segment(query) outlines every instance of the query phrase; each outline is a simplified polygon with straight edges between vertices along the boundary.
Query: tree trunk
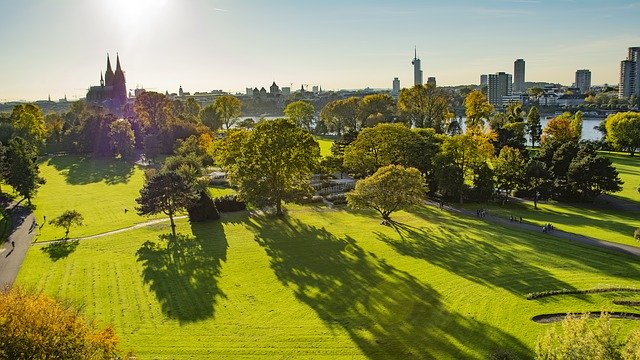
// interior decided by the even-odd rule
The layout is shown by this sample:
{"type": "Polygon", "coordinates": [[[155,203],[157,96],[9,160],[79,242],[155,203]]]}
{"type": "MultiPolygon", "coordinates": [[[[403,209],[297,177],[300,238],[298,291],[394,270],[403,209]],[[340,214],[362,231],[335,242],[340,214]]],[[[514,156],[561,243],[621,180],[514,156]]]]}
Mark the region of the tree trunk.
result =
{"type": "Polygon", "coordinates": [[[281,201],[279,198],[276,203],[276,214],[279,216],[283,215],[282,214],[282,206],[281,201]]]}
{"type": "Polygon", "coordinates": [[[175,230],[176,226],[174,222],[173,215],[173,211],[169,211],[169,215],[171,227],[173,237],[175,238],[176,236],[176,232],[175,230]]]}

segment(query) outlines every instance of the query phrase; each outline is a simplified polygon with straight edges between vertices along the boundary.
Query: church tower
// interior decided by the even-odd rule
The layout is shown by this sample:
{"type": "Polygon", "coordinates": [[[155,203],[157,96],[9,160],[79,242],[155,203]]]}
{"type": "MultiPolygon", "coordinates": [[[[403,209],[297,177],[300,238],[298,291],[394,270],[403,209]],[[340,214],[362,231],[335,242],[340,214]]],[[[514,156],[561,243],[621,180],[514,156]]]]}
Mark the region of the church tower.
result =
{"type": "Polygon", "coordinates": [[[124,73],[122,70],[119,59],[119,55],[117,55],[117,63],[116,68],[113,79],[113,89],[112,96],[114,103],[118,108],[126,103],[127,97],[126,85],[124,73]]]}
{"type": "Polygon", "coordinates": [[[107,53],[107,69],[105,72],[104,80],[105,82],[105,86],[113,86],[114,74],[110,62],[109,56],[107,53]]]}

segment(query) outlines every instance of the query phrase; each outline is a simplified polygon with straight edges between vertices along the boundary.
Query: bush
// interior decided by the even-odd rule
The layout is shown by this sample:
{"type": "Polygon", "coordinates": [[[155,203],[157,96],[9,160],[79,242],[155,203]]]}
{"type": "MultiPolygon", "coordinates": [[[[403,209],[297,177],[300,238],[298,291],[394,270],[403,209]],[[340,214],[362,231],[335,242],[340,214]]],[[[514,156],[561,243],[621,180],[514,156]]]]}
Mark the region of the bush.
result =
{"type": "Polygon", "coordinates": [[[216,220],[220,218],[220,215],[213,200],[210,196],[207,191],[201,191],[200,196],[197,202],[191,206],[187,208],[190,222],[203,222],[209,220],[216,220]]]}
{"type": "Polygon", "coordinates": [[[304,204],[322,203],[323,201],[323,197],[319,195],[313,195],[315,196],[308,197],[304,197],[301,202],[304,204]]]}
{"type": "Polygon", "coordinates": [[[238,199],[238,195],[224,195],[226,196],[221,196],[214,199],[215,206],[219,212],[223,213],[226,212],[234,212],[246,210],[246,203],[238,199]]]}
{"type": "Polygon", "coordinates": [[[338,193],[334,194],[326,195],[325,199],[330,202],[334,205],[342,205],[347,204],[347,202],[346,193],[338,193]]]}
{"type": "Polygon", "coordinates": [[[113,328],[109,326],[101,330],[97,329],[93,323],[87,324],[72,307],[57,302],[46,295],[29,293],[18,288],[14,287],[0,293],[0,349],[0,359],[112,359],[117,358],[117,349],[118,339],[113,328]]]}
{"type": "Polygon", "coordinates": [[[597,294],[601,293],[622,292],[640,292],[640,289],[635,288],[623,287],[602,287],[600,288],[596,288],[583,290],[575,289],[569,289],[547,290],[545,291],[528,293],[526,296],[526,300],[531,300],[543,298],[557,295],[572,294],[597,294]]]}
{"type": "Polygon", "coordinates": [[[634,238],[638,241],[640,241],[640,228],[637,228],[634,233],[634,238]]]}
{"type": "Polygon", "coordinates": [[[498,349],[493,351],[490,355],[489,359],[492,360],[518,360],[519,358],[514,351],[513,351],[509,349],[498,349]]]}

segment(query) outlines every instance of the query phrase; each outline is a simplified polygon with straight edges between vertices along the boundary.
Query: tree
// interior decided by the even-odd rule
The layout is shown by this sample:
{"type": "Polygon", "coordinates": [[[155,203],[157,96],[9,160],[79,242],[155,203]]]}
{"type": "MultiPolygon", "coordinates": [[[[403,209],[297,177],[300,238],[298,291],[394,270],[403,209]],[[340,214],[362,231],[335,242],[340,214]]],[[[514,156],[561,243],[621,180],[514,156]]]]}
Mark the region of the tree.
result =
{"type": "Polygon", "coordinates": [[[338,136],[342,135],[343,131],[357,131],[358,127],[359,107],[360,99],[356,97],[351,97],[346,99],[332,101],[326,104],[320,112],[320,118],[322,122],[324,122],[329,131],[336,132],[338,136]]]}
{"type": "Polygon", "coordinates": [[[299,100],[289,104],[285,107],[284,112],[285,116],[290,119],[300,127],[308,131],[311,131],[311,126],[314,118],[314,114],[315,110],[313,105],[307,101],[299,100]]]}
{"type": "Polygon", "coordinates": [[[533,106],[530,110],[527,116],[527,121],[526,128],[529,136],[531,140],[532,147],[535,147],[535,143],[540,143],[540,139],[542,132],[542,128],[540,120],[540,116],[537,107],[533,106]]]}
{"type": "Polygon", "coordinates": [[[12,125],[18,135],[34,145],[38,146],[42,144],[46,136],[46,130],[43,116],[40,109],[37,105],[29,104],[19,104],[14,107],[10,117],[12,125]]]}
{"type": "Polygon", "coordinates": [[[532,159],[527,163],[525,173],[525,177],[528,181],[528,186],[533,193],[534,204],[534,208],[538,210],[537,206],[540,194],[540,192],[545,184],[549,183],[551,179],[551,174],[548,170],[544,162],[534,159],[532,159]]]}
{"type": "Polygon", "coordinates": [[[464,100],[466,120],[467,131],[478,132],[482,132],[485,125],[485,120],[488,120],[490,115],[494,110],[493,106],[489,103],[486,95],[479,90],[475,90],[468,94],[464,100]]]}
{"type": "Polygon", "coordinates": [[[452,100],[451,94],[445,90],[429,84],[424,85],[417,85],[411,88],[401,90],[398,101],[398,109],[402,120],[410,126],[429,128],[434,128],[437,133],[444,133],[450,120],[453,116],[450,104],[452,100]]]}
{"type": "Polygon", "coordinates": [[[344,149],[344,167],[359,175],[366,176],[373,174],[379,168],[391,164],[408,164],[413,144],[417,141],[417,136],[407,127],[403,124],[379,124],[372,128],[367,128],[361,131],[355,140],[344,149]]]}
{"type": "Polygon", "coordinates": [[[425,193],[424,185],[425,181],[420,171],[414,168],[406,168],[401,165],[389,165],[380,168],[372,175],[364,179],[357,182],[354,190],[347,194],[347,201],[349,206],[353,208],[372,208],[380,213],[384,220],[390,220],[390,214],[395,211],[408,208],[408,207],[422,203],[425,193]]]}
{"type": "Polygon", "coordinates": [[[58,302],[41,292],[35,293],[27,292],[15,286],[0,293],[0,335],[0,358],[17,360],[28,359],[61,359],[78,360],[91,359],[95,360],[102,359],[106,360],[119,358],[117,352],[118,338],[112,326],[99,330],[93,323],[89,323],[79,315],[80,311],[62,303],[58,302]]]}
{"type": "Polygon", "coordinates": [[[364,97],[360,102],[359,107],[360,127],[363,128],[369,126],[373,126],[381,122],[391,122],[396,111],[396,103],[390,95],[386,94],[372,94],[364,97]]]}
{"type": "Polygon", "coordinates": [[[551,138],[555,139],[560,142],[576,142],[580,140],[581,134],[577,131],[582,128],[582,120],[577,118],[566,112],[561,115],[554,118],[547,122],[547,123],[543,130],[541,141],[543,143],[547,141],[551,138]]]}
{"type": "Polygon", "coordinates": [[[190,205],[198,199],[198,195],[190,185],[180,175],[173,171],[157,173],[148,179],[140,191],[140,196],[135,200],[140,206],[136,208],[139,215],[149,215],[163,213],[169,216],[171,225],[172,235],[176,236],[174,216],[178,211],[184,210],[190,205]]]}
{"type": "Polygon", "coordinates": [[[22,196],[27,199],[29,205],[31,205],[31,199],[40,185],[44,181],[39,175],[39,169],[36,161],[37,155],[37,149],[26,141],[20,137],[14,137],[9,142],[6,150],[4,166],[4,170],[7,183],[11,186],[22,196]]]}
{"type": "Polygon", "coordinates": [[[242,109],[242,104],[240,100],[234,96],[230,95],[226,95],[216,98],[214,103],[214,107],[226,129],[230,129],[234,125],[238,117],[242,114],[241,107],[242,109]]]}
{"type": "Polygon", "coordinates": [[[639,241],[640,243],[640,228],[637,228],[634,232],[634,236],[635,240],[639,241]]]}
{"type": "Polygon", "coordinates": [[[111,123],[109,127],[109,135],[111,146],[115,154],[119,155],[123,158],[127,158],[133,155],[135,150],[135,137],[130,122],[124,119],[120,119],[111,123]]]}
{"type": "Polygon", "coordinates": [[[569,314],[562,322],[561,332],[554,328],[549,329],[546,334],[539,339],[536,345],[536,359],[543,360],[582,359],[605,360],[610,360],[621,359],[620,349],[621,347],[616,338],[616,332],[612,327],[610,316],[603,313],[595,322],[593,325],[589,324],[589,314],[584,314],[580,316],[569,314]]]}
{"type": "Polygon", "coordinates": [[[134,105],[134,112],[145,130],[149,129],[153,132],[157,132],[159,128],[163,127],[166,123],[170,121],[173,116],[172,111],[173,106],[168,98],[163,94],[155,92],[146,91],[137,96],[134,105]]]}
{"type": "Polygon", "coordinates": [[[462,205],[463,201],[465,181],[471,180],[475,169],[479,168],[482,163],[486,163],[492,159],[494,153],[494,149],[488,136],[481,134],[467,133],[446,138],[443,143],[441,152],[438,158],[439,168],[442,169],[439,175],[439,179],[440,184],[446,183],[457,187],[456,192],[462,205]]]}
{"type": "Polygon", "coordinates": [[[205,125],[213,131],[219,130],[223,126],[222,120],[214,105],[215,104],[209,104],[203,108],[200,112],[198,116],[201,123],[205,125]]]}
{"type": "Polygon", "coordinates": [[[279,119],[262,121],[243,139],[238,135],[234,140],[235,144],[224,144],[225,153],[221,155],[223,165],[228,172],[230,182],[238,187],[238,191],[241,198],[259,207],[275,206],[277,215],[282,215],[282,202],[287,201],[300,201],[303,197],[311,195],[312,191],[309,180],[313,170],[317,168],[320,155],[320,148],[318,143],[308,131],[302,129],[290,120],[291,119],[279,119]],[[233,154],[237,156],[232,160],[228,158],[233,154]]]}
{"type": "Polygon", "coordinates": [[[607,142],[609,142],[615,149],[629,152],[632,157],[639,148],[640,150],[640,112],[625,112],[609,115],[605,121],[606,135],[607,142]]]}
{"type": "Polygon", "coordinates": [[[49,221],[51,225],[65,229],[65,239],[67,239],[69,233],[70,227],[74,225],[79,226],[83,225],[84,219],[82,215],[78,211],[74,210],[66,210],[59,216],[49,221]]]}
{"type": "Polygon", "coordinates": [[[603,193],[616,192],[622,190],[622,181],[619,177],[617,171],[609,159],[599,155],[591,155],[582,156],[578,153],[578,157],[571,161],[567,174],[567,178],[568,184],[573,192],[578,194],[585,199],[592,199],[603,193]]]}
{"type": "Polygon", "coordinates": [[[494,166],[494,171],[498,188],[505,191],[504,202],[508,201],[509,193],[520,185],[524,179],[525,171],[525,162],[524,158],[519,150],[506,146],[501,149],[499,156],[496,158],[494,166]]]}
{"type": "Polygon", "coordinates": [[[199,114],[201,110],[201,107],[195,99],[190,97],[184,103],[181,116],[185,121],[188,121],[193,123],[197,123],[199,119],[199,114]]]}

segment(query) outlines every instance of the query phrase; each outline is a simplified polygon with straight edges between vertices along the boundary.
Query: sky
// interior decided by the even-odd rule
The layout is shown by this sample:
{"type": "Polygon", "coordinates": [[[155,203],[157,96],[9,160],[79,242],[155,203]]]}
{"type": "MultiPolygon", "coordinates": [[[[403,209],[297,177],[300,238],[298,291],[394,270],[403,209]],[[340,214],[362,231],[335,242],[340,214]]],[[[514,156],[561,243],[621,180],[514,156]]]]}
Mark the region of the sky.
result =
{"type": "Polygon", "coordinates": [[[591,69],[593,84],[618,84],[620,61],[626,59],[627,47],[640,46],[640,1],[590,0],[399,0],[395,1],[351,0],[296,1],[289,0],[0,0],[0,102],[16,100],[59,99],[66,95],[69,100],[84,97],[89,86],[98,85],[109,52],[115,68],[115,53],[119,54],[129,90],[140,86],[148,90],[178,92],[179,85],[189,92],[219,90],[243,93],[246,87],[269,87],[273,81],[282,86],[320,85],[323,89],[390,88],[394,77],[399,77],[402,88],[413,85],[412,58],[416,46],[425,77],[435,76],[439,85],[477,84],[481,74],[502,71],[513,73],[513,60],[523,58],[526,63],[526,81],[547,81],[571,85],[577,69],[591,69]]]}

